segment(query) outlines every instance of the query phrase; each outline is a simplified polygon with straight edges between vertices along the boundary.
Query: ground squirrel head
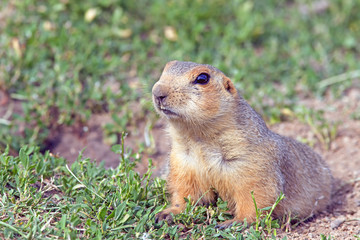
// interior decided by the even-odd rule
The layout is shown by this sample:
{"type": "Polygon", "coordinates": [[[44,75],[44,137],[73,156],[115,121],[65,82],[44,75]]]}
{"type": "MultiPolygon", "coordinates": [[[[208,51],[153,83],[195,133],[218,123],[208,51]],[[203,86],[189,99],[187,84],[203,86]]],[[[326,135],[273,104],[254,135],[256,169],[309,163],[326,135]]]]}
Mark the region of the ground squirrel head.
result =
{"type": "Polygon", "coordinates": [[[167,63],[159,80],[153,87],[152,91],[154,106],[158,113],[166,118],[170,121],[182,121],[201,124],[207,121],[215,120],[217,118],[226,115],[227,111],[232,111],[235,101],[238,95],[237,91],[229,78],[219,70],[212,66],[190,62],[172,61],[167,63]]]}

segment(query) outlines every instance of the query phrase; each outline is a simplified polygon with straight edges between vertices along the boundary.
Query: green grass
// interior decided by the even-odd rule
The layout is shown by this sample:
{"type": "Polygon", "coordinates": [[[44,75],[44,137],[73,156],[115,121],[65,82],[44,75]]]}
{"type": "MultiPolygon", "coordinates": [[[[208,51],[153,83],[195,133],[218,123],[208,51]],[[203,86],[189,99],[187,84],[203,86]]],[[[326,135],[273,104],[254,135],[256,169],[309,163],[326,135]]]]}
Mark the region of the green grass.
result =
{"type": "Polygon", "coordinates": [[[231,217],[225,212],[227,204],[219,199],[216,206],[212,205],[208,207],[192,205],[189,199],[185,211],[175,217],[175,223],[170,225],[164,222],[155,223],[155,214],[161,211],[168,204],[163,180],[157,178],[151,179],[151,161],[149,161],[149,171],[142,176],[134,171],[138,154],[129,152],[125,154],[123,146],[115,145],[112,150],[119,154],[120,164],[116,169],[105,169],[102,165],[98,166],[89,159],[82,158],[81,154],[74,164],[67,166],[65,159],[54,156],[48,152],[44,154],[39,153],[39,148],[25,147],[21,148],[17,157],[8,155],[8,149],[0,154],[0,238],[13,239],[17,238],[30,239],[58,238],[69,239],[89,238],[94,239],[129,239],[133,238],[152,239],[172,239],[185,238],[189,239],[210,238],[245,239],[253,239],[276,238],[275,227],[279,227],[277,220],[273,220],[267,211],[274,208],[281,198],[271,207],[264,209],[257,209],[258,215],[256,223],[252,225],[246,223],[237,223],[233,227],[223,230],[218,230],[214,226],[231,217]]]}
{"type": "Polygon", "coordinates": [[[23,144],[42,145],[51,131],[55,131],[58,126],[85,123],[93,114],[104,113],[113,114],[113,123],[104,128],[110,143],[120,143],[119,135],[135,117],[129,106],[131,102],[139,102],[144,115],[152,114],[150,95],[151,86],[158,78],[166,62],[175,59],[192,61],[211,64],[221,69],[235,82],[236,86],[257,110],[265,115],[270,123],[280,121],[282,109],[295,107],[299,95],[321,96],[328,87],[337,95],[350,86],[360,70],[359,58],[360,48],[356,41],[360,38],[360,2],[355,0],[344,1],[340,0],[329,1],[329,7],[322,11],[302,13],[299,9],[305,5],[311,5],[312,1],[249,1],[241,0],[181,1],[150,0],[131,1],[101,0],[71,1],[4,0],[0,2],[1,15],[7,14],[0,26],[2,33],[0,37],[0,89],[9,94],[11,98],[22,102],[22,114],[10,109],[6,119],[0,118],[0,144],[4,147],[8,144],[17,151],[23,144]],[[86,18],[86,13],[96,12],[92,18],[86,18]],[[173,33],[172,37],[165,34],[166,29],[173,33]]]}

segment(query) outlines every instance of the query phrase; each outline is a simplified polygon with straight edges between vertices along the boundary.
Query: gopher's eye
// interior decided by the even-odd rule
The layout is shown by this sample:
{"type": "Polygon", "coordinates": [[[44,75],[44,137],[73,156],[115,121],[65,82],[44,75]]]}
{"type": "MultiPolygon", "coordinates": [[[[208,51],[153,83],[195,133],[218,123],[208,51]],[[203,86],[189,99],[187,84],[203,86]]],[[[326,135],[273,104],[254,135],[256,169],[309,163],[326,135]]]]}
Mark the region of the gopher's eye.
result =
{"type": "Polygon", "coordinates": [[[210,78],[210,76],[206,73],[200,73],[202,74],[198,75],[194,82],[194,84],[199,84],[203,85],[208,83],[210,78]]]}

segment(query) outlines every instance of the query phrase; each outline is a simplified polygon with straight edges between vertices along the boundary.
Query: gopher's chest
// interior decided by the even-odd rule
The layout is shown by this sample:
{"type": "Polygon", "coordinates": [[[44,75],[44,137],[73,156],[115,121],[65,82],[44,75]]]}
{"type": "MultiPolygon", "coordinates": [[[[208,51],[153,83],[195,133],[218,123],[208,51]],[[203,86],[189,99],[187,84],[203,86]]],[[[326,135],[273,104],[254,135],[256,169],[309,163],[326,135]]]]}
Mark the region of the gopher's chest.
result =
{"type": "Polygon", "coordinates": [[[182,182],[185,188],[189,188],[196,192],[195,197],[196,198],[205,194],[204,202],[209,202],[214,197],[211,193],[214,188],[221,198],[227,200],[231,200],[231,196],[235,194],[234,192],[238,191],[238,187],[243,185],[247,178],[247,172],[246,161],[242,160],[241,155],[234,154],[235,151],[224,151],[225,147],[221,147],[221,145],[209,145],[202,142],[190,142],[187,144],[178,144],[174,142],[170,158],[170,174],[177,177],[177,181],[182,182]],[[233,155],[229,155],[229,153],[233,153],[233,155]]]}
{"type": "Polygon", "coordinates": [[[228,154],[236,151],[232,150],[227,150],[227,148],[218,144],[216,145],[208,144],[201,142],[190,141],[184,144],[173,143],[172,153],[173,157],[172,156],[173,161],[170,165],[176,165],[176,168],[182,169],[184,173],[192,174],[203,181],[216,188],[216,183],[226,178],[230,175],[234,176],[235,175],[241,174],[242,159],[240,155],[228,154]]]}
{"type": "Polygon", "coordinates": [[[173,143],[172,152],[176,157],[181,167],[196,170],[203,169],[204,171],[207,169],[220,166],[222,159],[222,154],[220,149],[215,146],[210,146],[201,142],[190,141],[185,143],[176,143],[178,142],[173,143]]]}

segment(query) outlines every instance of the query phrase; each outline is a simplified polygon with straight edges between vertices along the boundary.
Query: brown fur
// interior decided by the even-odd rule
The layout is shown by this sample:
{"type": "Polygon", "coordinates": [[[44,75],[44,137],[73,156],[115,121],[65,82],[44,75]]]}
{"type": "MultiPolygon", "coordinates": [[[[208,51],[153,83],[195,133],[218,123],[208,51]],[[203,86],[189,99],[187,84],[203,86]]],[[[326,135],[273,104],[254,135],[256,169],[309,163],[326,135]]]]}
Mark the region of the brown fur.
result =
{"type": "MultiPolygon", "coordinates": [[[[274,211],[274,216],[280,217],[287,213],[302,218],[308,217],[326,208],[330,201],[332,178],[330,171],[319,155],[307,146],[290,138],[284,137],[270,131],[263,120],[238,93],[230,79],[225,76],[221,71],[211,66],[188,62],[172,61],[166,65],[160,79],[154,86],[152,91],[155,108],[160,114],[168,120],[169,126],[168,130],[172,139],[172,147],[170,155],[170,172],[168,178],[168,188],[172,196],[171,207],[156,215],[158,220],[171,218],[170,213],[177,214],[184,210],[185,204],[184,198],[191,196],[192,201],[197,201],[201,196],[201,202],[205,204],[214,201],[216,196],[214,189],[223,200],[228,201],[228,205],[234,214],[234,220],[242,221],[245,217],[249,222],[255,220],[255,209],[251,196],[253,191],[259,209],[272,205],[282,191],[285,197],[274,211]],[[210,77],[210,81],[205,85],[193,83],[200,73],[207,73],[210,77]]],[[[233,221],[228,221],[223,226],[228,226],[233,221]]]]}

